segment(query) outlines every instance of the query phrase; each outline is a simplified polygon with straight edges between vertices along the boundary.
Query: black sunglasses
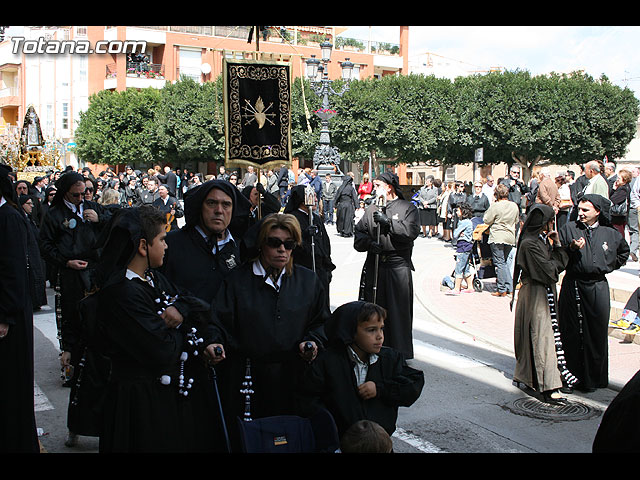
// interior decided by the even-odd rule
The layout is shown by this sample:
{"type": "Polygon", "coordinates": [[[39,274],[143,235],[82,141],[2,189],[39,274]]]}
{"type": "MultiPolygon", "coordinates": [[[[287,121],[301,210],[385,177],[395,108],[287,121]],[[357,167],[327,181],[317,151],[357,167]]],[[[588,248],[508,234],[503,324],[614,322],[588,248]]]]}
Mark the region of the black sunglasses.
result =
{"type": "Polygon", "coordinates": [[[282,244],[286,250],[291,250],[295,248],[296,244],[295,240],[286,240],[284,241],[276,237],[266,237],[266,245],[272,248],[279,248],[282,244]]]}

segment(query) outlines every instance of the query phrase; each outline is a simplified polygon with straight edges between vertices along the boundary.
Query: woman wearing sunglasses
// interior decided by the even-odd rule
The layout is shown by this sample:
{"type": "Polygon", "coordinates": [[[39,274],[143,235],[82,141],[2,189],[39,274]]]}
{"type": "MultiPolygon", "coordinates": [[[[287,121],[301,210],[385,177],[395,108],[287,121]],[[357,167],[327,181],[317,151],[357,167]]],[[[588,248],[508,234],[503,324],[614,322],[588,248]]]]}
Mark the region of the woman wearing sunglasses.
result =
{"type": "Polygon", "coordinates": [[[314,359],[324,339],[323,326],[330,313],[325,301],[323,288],[316,274],[311,270],[293,263],[292,250],[302,241],[299,221],[293,215],[276,213],[264,218],[257,226],[257,254],[254,259],[233,270],[225,279],[213,303],[218,322],[219,342],[224,349],[225,360],[220,363],[221,390],[228,426],[234,426],[237,418],[248,416],[255,418],[277,415],[293,414],[293,390],[295,380],[306,364],[314,359]],[[245,410],[245,396],[241,392],[248,362],[249,361],[252,389],[249,407],[245,410]]]}

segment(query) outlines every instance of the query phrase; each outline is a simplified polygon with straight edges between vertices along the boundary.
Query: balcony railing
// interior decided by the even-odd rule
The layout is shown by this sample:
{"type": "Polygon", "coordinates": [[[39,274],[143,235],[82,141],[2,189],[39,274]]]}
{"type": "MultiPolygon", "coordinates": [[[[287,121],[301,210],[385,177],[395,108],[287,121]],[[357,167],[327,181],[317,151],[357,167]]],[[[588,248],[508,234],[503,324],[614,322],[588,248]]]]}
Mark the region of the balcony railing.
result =
{"type": "MultiPolygon", "coordinates": [[[[127,62],[126,71],[126,76],[130,77],[151,78],[164,79],[164,65],[160,64],[153,64],[145,62],[127,62]]],[[[106,65],[106,69],[105,78],[117,78],[117,70],[115,62],[110,64],[106,65]]]]}

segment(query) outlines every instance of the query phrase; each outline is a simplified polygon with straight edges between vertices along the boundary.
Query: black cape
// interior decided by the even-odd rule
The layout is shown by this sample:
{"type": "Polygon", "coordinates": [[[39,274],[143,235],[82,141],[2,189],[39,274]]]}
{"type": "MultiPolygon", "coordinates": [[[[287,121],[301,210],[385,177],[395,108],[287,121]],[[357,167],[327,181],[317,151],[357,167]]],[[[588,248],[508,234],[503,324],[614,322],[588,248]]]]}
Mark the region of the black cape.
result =
{"type": "Polygon", "coordinates": [[[174,283],[199,298],[210,303],[217,293],[221,283],[228,273],[242,263],[240,247],[246,225],[237,223],[238,218],[247,218],[250,204],[232,184],[224,180],[210,180],[187,192],[184,201],[185,224],[180,230],[169,232],[166,238],[168,248],[160,271],[174,283]],[[196,228],[200,221],[203,201],[213,188],[220,189],[232,198],[233,208],[230,230],[234,239],[219,250],[211,247],[196,228]]]}
{"type": "MultiPolygon", "coordinates": [[[[392,223],[391,231],[387,234],[381,235],[380,240],[384,250],[379,257],[376,300],[375,302],[387,310],[388,315],[385,327],[385,344],[399,351],[408,359],[413,358],[412,330],[413,310],[413,289],[412,272],[414,268],[411,258],[414,241],[420,233],[419,211],[411,202],[399,198],[387,203],[386,214],[392,223]]],[[[364,215],[355,228],[354,248],[361,252],[368,252],[362,271],[359,300],[373,302],[373,295],[375,279],[375,254],[370,251],[371,244],[377,241],[377,225],[373,219],[373,213],[379,208],[375,205],[370,205],[365,211],[364,215]]]]}
{"type": "Polygon", "coordinates": [[[317,276],[312,271],[294,264],[291,276],[284,275],[279,292],[265,282],[263,277],[253,274],[253,262],[247,262],[225,278],[213,306],[219,324],[218,329],[221,338],[226,337],[225,348],[226,360],[218,366],[224,408],[231,436],[238,418],[243,418],[246,398],[240,392],[245,376],[246,359],[250,360],[254,394],[250,398],[251,418],[290,414],[294,413],[293,396],[295,382],[306,365],[299,355],[299,344],[304,341],[315,341],[321,348],[324,343],[323,326],[330,313],[324,299],[323,288],[317,276]]]}
{"type": "Polygon", "coordinates": [[[0,452],[7,453],[11,452],[34,453],[39,452],[34,411],[34,381],[33,316],[27,269],[27,225],[22,216],[12,205],[5,203],[0,209],[0,288],[0,323],[9,324],[9,331],[6,337],[0,340],[0,452]]]}
{"type": "Polygon", "coordinates": [[[353,365],[347,346],[352,343],[355,333],[358,314],[365,302],[357,301],[345,304],[337,308],[326,323],[327,349],[323,350],[305,373],[296,394],[298,414],[302,416],[311,416],[320,409],[325,408],[333,415],[340,436],[352,425],[360,420],[367,419],[380,424],[391,436],[395,430],[399,407],[410,407],[419,397],[424,385],[424,372],[408,366],[403,355],[395,350],[387,347],[382,348],[375,363],[370,364],[366,380],[375,382],[377,394],[374,398],[367,400],[361,399],[358,394],[353,365]]]}
{"type": "Polygon", "coordinates": [[[336,213],[336,228],[339,233],[345,236],[352,236],[354,231],[354,216],[358,203],[358,195],[353,183],[353,179],[350,175],[343,176],[343,182],[336,193],[335,199],[336,213]]]}

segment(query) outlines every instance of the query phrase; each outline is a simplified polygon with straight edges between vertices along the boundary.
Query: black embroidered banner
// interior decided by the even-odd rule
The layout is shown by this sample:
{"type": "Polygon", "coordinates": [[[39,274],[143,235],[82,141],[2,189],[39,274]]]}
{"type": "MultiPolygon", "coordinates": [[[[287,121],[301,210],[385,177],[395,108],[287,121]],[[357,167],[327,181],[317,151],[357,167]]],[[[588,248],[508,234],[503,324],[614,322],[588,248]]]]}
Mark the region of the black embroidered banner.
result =
{"type": "Polygon", "coordinates": [[[232,165],[251,165],[261,168],[270,168],[291,162],[291,122],[290,118],[291,88],[291,67],[290,63],[247,60],[236,60],[224,59],[224,94],[225,118],[226,163],[232,165]]]}

